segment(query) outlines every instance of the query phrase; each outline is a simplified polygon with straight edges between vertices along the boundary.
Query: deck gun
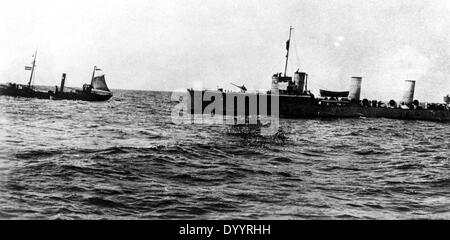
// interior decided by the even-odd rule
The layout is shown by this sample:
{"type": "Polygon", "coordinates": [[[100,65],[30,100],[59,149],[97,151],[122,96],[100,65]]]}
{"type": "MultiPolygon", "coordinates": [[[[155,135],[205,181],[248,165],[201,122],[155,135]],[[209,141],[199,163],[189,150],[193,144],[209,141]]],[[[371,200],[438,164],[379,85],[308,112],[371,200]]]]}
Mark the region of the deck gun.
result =
{"type": "Polygon", "coordinates": [[[244,93],[248,90],[247,89],[244,85],[240,86],[233,83],[230,83],[230,84],[239,88],[240,88],[242,93],[244,93]]]}

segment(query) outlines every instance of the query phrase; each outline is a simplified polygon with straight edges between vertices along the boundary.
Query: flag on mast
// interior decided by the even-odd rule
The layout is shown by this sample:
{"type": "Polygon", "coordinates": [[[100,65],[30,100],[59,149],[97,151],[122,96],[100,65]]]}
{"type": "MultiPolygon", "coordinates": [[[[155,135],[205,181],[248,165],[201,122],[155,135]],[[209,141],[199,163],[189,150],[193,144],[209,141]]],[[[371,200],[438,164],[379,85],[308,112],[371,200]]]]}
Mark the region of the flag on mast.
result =
{"type": "Polygon", "coordinates": [[[28,66],[25,66],[25,70],[30,71],[32,70],[32,67],[28,66]]]}
{"type": "Polygon", "coordinates": [[[288,57],[290,46],[290,40],[291,39],[287,40],[286,44],[287,56],[285,57],[288,57]]]}

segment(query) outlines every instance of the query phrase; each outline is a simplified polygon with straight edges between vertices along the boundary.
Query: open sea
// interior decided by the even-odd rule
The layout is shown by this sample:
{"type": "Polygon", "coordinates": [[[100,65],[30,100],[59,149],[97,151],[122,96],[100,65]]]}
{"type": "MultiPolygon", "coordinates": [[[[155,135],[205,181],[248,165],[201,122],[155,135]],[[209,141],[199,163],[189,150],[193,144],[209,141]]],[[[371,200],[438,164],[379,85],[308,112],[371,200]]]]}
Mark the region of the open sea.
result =
{"type": "Polygon", "coordinates": [[[174,124],[171,118],[172,109],[177,103],[171,101],[171,92],[115,91],[115,95],[110,101],[102,103],[46,100],[0,97],[0,219],[450,219],[450,123],[380,119],[280,119],[281,134],[270,136],[236,133],[228,125],[174,124]]]}

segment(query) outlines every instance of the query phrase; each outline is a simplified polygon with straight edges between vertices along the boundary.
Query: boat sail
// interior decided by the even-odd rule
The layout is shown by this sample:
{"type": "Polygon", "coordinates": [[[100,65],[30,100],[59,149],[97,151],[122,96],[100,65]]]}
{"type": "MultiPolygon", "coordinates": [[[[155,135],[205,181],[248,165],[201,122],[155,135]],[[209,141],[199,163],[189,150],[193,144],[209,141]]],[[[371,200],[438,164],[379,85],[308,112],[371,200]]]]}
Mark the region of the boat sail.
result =
{"type": "Polygon", "coordinates": [[[60,91],[55,91],[52,96],[53,99],[77,100],[88,101],[106,101],[110,99],[113,95],[106,83],[105,75],[95,76],[96,72],[102,70],[95,66],[92,74],[91,83],[89,84],[84,84],[82,90],[68,91],[70,92],[64,91],[64,87],[66,76],[66,74],[63,74],[61,82],[61,86],[60,91]]]}
{"type": "Polygon", "coordinates": [[[110,92],[110,91],[106,83],[105,76],[106,75],[100,75],[102,76],[97,76],[92,80],[92,84],[91,84],[93,89],[98,90],[106,91],[110,92]]]}
{"type": "Polygon", "coordinates": [[[36,61],[37,55],[37,49],[33,57],[32,66],[25,66],[25,71],[31,71],[31,73],[27,84],[15,84],[17,83],[0,84],[0,95],[16,97],[35,98],[42,99],[65,100],[97,101],[108,101],[113,95],[106,83],[105,75],[95,76],[96,71],[102,71],[95,66],[90,84],[84,84],[82,90],[71,90],[65,87],[66,79],[66,75],[64,72],[62,75],[61,83],[60,87],[56,86],[54,91],[40,91],[33,88],[33,80],[35,76],[36,61]]]}

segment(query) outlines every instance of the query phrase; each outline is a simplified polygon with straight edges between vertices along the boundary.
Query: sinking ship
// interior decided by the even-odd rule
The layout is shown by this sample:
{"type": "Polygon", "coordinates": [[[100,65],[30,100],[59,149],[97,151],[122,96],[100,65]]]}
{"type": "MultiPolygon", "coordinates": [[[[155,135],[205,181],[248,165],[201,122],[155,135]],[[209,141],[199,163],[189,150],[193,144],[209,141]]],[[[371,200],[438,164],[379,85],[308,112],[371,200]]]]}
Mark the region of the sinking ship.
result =
{"type": "Polygon", "coordinates": [[[295,72],[293,78],[286,73],[289,57],[289,45],[291,39],[292,27],[289,32],[289,39],[286,44],[287,52],[284,73],[277,73],[272,76],[271,89],[263,93],[258,92],[254,93],[247,92],[245,86],[239,87],[241,92],[226,92],[221,88],[217,90],[193,89],[188,89],[187,102],[187,112],[191,114],[205,114],[205,109],[208,114],[243,116],[275,115],[284,118],[382,118],[450,122],[450,96],[444,97],[444,103],[421,103],[417,100],[414,100],[415,80],[405,80],[407,90],[399,103],[393,100],[387,102],[359,98],[361,94],[362,77],[356,76],[350,78],[350,89],[346,91],[333,91],[321,89],[317,97],[308,90],[308,74],[299,70],[295,72]]]}
{"type": "Polygon", "coordinates": [[[107,86],[105,79],[105,75],[95,76],[95,72],[102,70],[95,67],[90,84],[84,84],[82,90],[65,89],[66,74],[63,74],[61,82],[60,89],[56,86],[54,91],[45,91],[39,90],[34,86],[33,81],[35,74],[37,50],[33,56],[32,66],[25,66],[25,70],[31,71],[28,84],[18,84],[14,83],[0,84],[0,96],[6,96],[30,98],[45,99],[64,100],[62,99],[70,100],[93,101],[108,101],[113,95],[107,86]]]}

